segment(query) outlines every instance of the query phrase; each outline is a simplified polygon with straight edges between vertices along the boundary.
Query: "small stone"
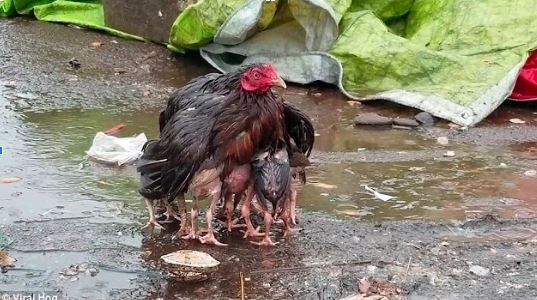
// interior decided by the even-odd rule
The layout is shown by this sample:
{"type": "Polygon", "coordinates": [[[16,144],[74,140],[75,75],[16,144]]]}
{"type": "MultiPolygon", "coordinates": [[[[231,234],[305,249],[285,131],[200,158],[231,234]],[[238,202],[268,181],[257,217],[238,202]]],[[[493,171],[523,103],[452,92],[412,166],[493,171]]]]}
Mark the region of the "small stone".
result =
{"type": "Polygon", "coordinates": [[[485,277],[489,275],[490,274],[490,270],[487,268],[478,265],[474,265],[469,268],[469,270],[470,272],[478,276],[485,277]]]}
{"type": "Polygon", "coordinates": [[[367,267],[367,272],[370,274],[374,274],[376,272],[377,268],[376,266],[370,265],[368,266],[367,267]]]}
{"type": "Polygon", "coordinates": [[[321,93],[317,92],[312,94],[314,95],[312,96],[316,97],[320,97],[323,95],[321,93]]]}
{"type": "Polygon", "coordinates": [[[392,123],[392,118],[382,116],[376,113],[362,113],[364,114],[359,114],[354,120],[354,124],[357,125],[391,125],[392,123]]]}
{"type": "Polygon", "coordinates": [[[87,271],[90,275],[92,277],[96,276],[99,272],[99,270],[95,268],[89,268],[87,271]]]}
{"type": "Polygon", "coordinates": [[[514,119],[510,119],[509,121],[514,124],[522,124],[526,123],[525,121],[517,118],[512,118],[514,119]]]}
{"type": "Polygon", "coordinates": [[[447,137],[443,136],[442,137],[438,137],[437,139],[437,143],[441,145],[448,145],[449,143],[449,139],[447,137]]]}
{"type": "Polygon", "coordinates": [[[265,288],[270,288],[271,284],[270,286],[270,283],[265,283],[267,282],[263,283],[262,287],[263,286],[265,288]]]}
{"type": "Polygon", "coordinates": [[[455,152],[453,151],[446,151],[444,154],[445,157],[451,157],[455,156],[455,152]]]}
{"type": "Polygon", "coordinates": [[[507,164],[503,163],[501,163],[500,162],[499,167],[503,168],[507,167],[507,164]]]}
{"type": "Polygon", "coordinates": [[[412,127],[416,127],[420,125],[417,121],[413,119],[403,118],[395,118],[394,117],[393,122],[395,125],[412,127]]]}
{"type": "Polygon", "coordinates": [[[533,177],[537,176],[537,170],[528,170],[524,172],[524,175],[529,177],[533,177]]]}
{"type": "Polygon", "coordinates": [[[414,118],[423,126],[433,126],[435,122],[435,120],[433,116],[430,113],[426,112],[422,112],[420,113],[416,114],[414,118]]]}
{"type": "Polygon", "coordinates": [[[444,242],[441,243],[441,245],[446,247],[450,245],[449,242],[444,241],[444,242]]]}

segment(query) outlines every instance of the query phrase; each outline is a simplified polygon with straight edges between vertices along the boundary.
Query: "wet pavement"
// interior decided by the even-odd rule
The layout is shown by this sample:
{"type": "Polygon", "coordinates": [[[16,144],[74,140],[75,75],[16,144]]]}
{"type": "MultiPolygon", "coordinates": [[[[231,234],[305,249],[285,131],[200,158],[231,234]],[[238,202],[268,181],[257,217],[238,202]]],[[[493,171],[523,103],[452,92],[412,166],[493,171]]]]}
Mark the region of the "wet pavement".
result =
{"type": "Polygon", "coordinates": [[[412,117],[417,111],[388,103],[349,104],[341,94],[328,87],[289,87],[285,99],[306,111],[313,119],[318,134],[306,185],[301,187],[298,200],[301,233],[270,249],[261,249],[242,240],[238,234],[224,235],[221,239],[232,246],[224,249],[183,242],[171,242],[169,232],[153,238],[143,237],[140,229],[145,219],[145,210],[137,191],[138,179],[133,166],[116,168],[85,160],[85,155],[96,133],[122,123],[127,125],[118,136],[130,136],[143,132],[150,138],[156,136],[158,115],[171,91],[196,76],[209,72],[211,68],[196,56],[175,56],[159,45],[123,40],[95,32],[17,18],[0,21],[0,145],[5,150],[0,159],[0,176],[21,177],[21,181],[0,185],[0,231],[7,237],[9,253],[18,259],[15,268],[0,276],[0,290],[34,290],[57,291],[71,299],[236,299],[240,296],[239,273],[246,275],[246,299],[338,299],[357,292],[357,280],[363,276],[390,277],[415,299],[428,299],[435,294],[440,299],[460,299],[486,295],[497,298],[509,294],[527,299],[536,294],[531,288],[537,281],[534,275],[537,199],[537,178],[526,171],[537,170],[537,105],[505,104],[477,128],[466,131],[452,130],[447,122],[439,122],[435,127],[407,130],[388,127],[355,127],[352,121],[358,112],[376,112],[387,116],[412,117]],[[184,248],[209,252],[223,264],[210,281],[197,284],[178,283],[163,274],[158,259],[161,255],[184,248]],[[61,275],[63,270],[75,264],[86,264],[98,270],[98,274],[61,275]],[[491,277],[476,278],[465,270],[474,263],[493,269],[491,277]],[[365,192],[366,185],[395,198],[385,202],[365,192]],[[80,69],[70,69],[68,62],[75,57],[81,64],[80,69]],[[437,142],[437,137],[448,137],[449,143],[443,146],[437,142]],[[511,118],[523,119],[525,124],[508,123],[511,118]],[[454,156],[445,157],[446,151],[454,151],[454,156]]]}

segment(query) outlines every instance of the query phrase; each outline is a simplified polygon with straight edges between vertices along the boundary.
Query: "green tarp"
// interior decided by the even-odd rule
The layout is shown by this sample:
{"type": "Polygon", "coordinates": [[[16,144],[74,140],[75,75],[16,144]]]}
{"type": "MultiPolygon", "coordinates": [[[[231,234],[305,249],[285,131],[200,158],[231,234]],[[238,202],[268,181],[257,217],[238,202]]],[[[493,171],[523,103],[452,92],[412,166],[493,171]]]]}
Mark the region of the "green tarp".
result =
{"type": "MultiPolygon", "coordinates": [[[[529,51],[537,46],[537,19],[535,15],[535,0],[342,0],[200,0],[179,15],[170,32],[169,48],[181,51],[185,49],[198,50],[206,60],[221,71],[230,71],[240,64],[271,60],[286,80],[299,83],[322,81],[336,85],[350,97],[363,100],[385,99],[420,109],[462,125],[474,125],[488,115],[510,94],[519,71],[526,59],[529,51]]],[[[102,7],[98,1],[4,0],[0,14],[9,15],[33,12],[38,19],[71,23],[121,34],[104,26],[102,7]]]]}

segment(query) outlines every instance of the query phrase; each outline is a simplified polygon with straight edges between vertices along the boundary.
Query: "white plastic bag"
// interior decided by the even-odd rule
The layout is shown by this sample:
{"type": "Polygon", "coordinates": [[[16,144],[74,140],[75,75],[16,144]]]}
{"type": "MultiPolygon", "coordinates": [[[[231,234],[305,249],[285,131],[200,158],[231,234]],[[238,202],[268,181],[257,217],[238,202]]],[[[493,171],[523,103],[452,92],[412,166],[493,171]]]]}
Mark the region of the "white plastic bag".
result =
{"type": "Polygon", "coordinates": [[[94,138],[92,145],[88,151],[86,151],[88,156],[98,161],[111,164],[117,164],[118,166],[135,162],[142,154],[142,148],[147,140],[146,136],[143,132],[137,136],[133,137],[120,138],[108,135],[102,132],[98,132],[94,138]]]}

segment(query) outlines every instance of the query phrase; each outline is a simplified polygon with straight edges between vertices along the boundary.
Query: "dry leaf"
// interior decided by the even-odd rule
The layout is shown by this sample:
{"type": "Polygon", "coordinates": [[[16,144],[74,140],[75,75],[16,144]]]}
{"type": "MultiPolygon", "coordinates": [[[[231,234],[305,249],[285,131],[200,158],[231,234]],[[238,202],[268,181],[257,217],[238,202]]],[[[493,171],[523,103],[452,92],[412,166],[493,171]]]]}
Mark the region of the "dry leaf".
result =
{"type": "Polygon", "coordinates": [[[0,179],[0,183],[8,184],[11,183],[17,182],[21,180],[23,178],[17,177],[1,177],[0,179]]]}
{"type": "Polygon", "coordinates": [[[10,256],[9,255],[6,251],[0,251],[0,267],[4,268],[5,267],[13,267],[15,262],[17,261],[16,259],[10,256]]]}

